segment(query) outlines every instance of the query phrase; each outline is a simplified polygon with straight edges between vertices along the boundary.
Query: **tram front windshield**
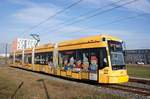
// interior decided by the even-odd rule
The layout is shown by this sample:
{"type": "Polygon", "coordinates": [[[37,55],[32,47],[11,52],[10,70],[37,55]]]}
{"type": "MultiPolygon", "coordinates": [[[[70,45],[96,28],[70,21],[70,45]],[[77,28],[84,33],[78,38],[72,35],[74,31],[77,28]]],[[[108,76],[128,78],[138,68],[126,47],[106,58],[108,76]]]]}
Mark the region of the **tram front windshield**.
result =
{"type": "Polygon", "coordinates": [[[125,65],[123,52],[122,43],[121,42],[113,41],[108,41],[108,43],[110,51],[111,62],[112,68],[113,70],[124,69],[125,69],[125,65]]]}

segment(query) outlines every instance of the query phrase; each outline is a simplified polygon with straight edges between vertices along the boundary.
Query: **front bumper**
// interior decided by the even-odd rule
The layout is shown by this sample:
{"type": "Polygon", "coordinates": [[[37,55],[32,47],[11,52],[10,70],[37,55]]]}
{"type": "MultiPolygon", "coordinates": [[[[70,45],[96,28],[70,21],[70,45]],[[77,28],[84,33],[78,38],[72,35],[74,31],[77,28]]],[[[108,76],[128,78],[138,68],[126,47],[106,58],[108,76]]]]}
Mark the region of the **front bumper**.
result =
{"type": "Polygon", "coordinates": [[[109,80],[108,83],[113,83],[111,84],[116,83],[124,83],[129,81],[129,79],[128,75],[124,75],[126,76],[109,76],[108,79],[109,80]]]}

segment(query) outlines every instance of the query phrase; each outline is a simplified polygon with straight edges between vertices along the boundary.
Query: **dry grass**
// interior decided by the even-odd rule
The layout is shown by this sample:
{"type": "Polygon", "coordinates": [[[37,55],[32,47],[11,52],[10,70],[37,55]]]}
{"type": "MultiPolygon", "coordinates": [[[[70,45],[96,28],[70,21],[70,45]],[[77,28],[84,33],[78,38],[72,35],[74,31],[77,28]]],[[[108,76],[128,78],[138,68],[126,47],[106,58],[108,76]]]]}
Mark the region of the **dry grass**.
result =
{"type": "Polygon", "coordinates": [[[34,73],[17,69],[3,66],[4,67],[0,67],[0,99],[10,99],[10,98],[17,88],[20,83],[23,82],[23,84],[21,88],[19,89],[14,97],[14,99],[48,99],[49,96],[49,99],[123,99],[125,98],[115,95],[105,94],[100,92],[98,88],[91,85],[85,84],[81,84],[76,82],[68,81],[52,77],[34,73]],[[47,89],[47,94],[46,96],[46,91],[47,89]],[[46,87],[46,90],[45,88],[43,87],[46,87]]]}
{"type": "Polygon", "coordinates": [[[150,78],[150,66],[146,65],[148,66],[140,65],[127,65],[127,68],[129,76],[137,77],[146,78],[150,78]]]}

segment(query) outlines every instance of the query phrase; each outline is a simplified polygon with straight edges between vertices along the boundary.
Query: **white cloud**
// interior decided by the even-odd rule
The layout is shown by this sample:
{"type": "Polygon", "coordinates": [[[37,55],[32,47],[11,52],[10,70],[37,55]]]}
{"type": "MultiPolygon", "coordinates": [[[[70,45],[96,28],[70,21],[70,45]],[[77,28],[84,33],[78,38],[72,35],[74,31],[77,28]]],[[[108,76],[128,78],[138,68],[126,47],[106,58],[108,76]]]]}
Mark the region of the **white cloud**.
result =
{"type": "Polygon", "coordinates": [[[27,7],[25,7],[22,9],[21,9],[15,13],[13,15],[14,18],[15,16],[16,20],[26,23],[32,24],[39,23],[41,21],[42,21],[50,16],[54,14],[58,11],[59,8],[51,4],[47,5],[45,4],[37,5],[39,4],[34,4],[31,2],[32,3],[27,3],[27,7]]]}
{"type": "MultiPolygon", "coordinates": [[[[50,41],[53,42],[59,42],[65,40],[74,39],[87,36],[101,34],[101,33],[106,34],[108,34],[119,37],[127,42],[127,48],[133,48],[146,47],[148,45],[149,37],[148,35],[137,34],[130,31],[120,30],[104,30],[96,28],[87,28],[79,26],[68,26],[60,31],[55,32],[51,31],[49,31],[48,28],[48,27],[52,26],[56,26],[57,29],[57,23],[60,23],[65,20],[63,20],[57,19],[59,18],[55,18],[42,25],[43,27],[39,26],[41,27],[38,29],[42,29],[44,34],[40,33],[41,37],[41,40],[44,42],[50,41]],[[43,28],[46,28],[46,30],[43,30],[43,28]],[[136,36],[136,37],[134,36],[135,34],[136,36]],[[143,39],[144,38],[146,39],[143,39]]],[[[37,4],[32,2],[28,0],[10,0],[14,2],[12,3],[23,5],[21,6],[25,6],[23,8],[18,10],[17,12],[13,14],[14,21],[20,22],[22,24],[20,25],[26,24],[30,26],[34,26],[33,25],[38,23],[49,16],[52,15],[62,8],[60,8],[52,4],[37,4]]],[[[126,6],[122,9],[126,9],[130,11],[137,11],[136,9],[141,12],[144,12],[149,13],[149,4],[147,0],[140,0],[142,1],[126,6]]],[[[86,4],[87,2],[89,6],[99,7],[107,3],[116,2],[115,0],[106,0],[108,1],[102,0],[85,0],[86,4]],[[94,6],[95,5],[97,6],[94,6]]],[[[65,14],[60,15],[64,17],[65,17],[65,14]]],[[[35,29],[34,31],[37,33],[37,32],[35,29]]]]}
{"type": "MultiPolygon", "coordinates": [[[[15,0],[15,2],[13,1],[14,4],[18,4],[22,6],[24,6],[24,7],[18,10],[12,15],[12,19],[13,19],[15,23],[20,24],[23,26],[24,26],[24,31],[28,30],[30,26],[31,27],[35,25],[38,24],[43,21],[49,17],[54,15],[56,12],[61,10],[61,8],[54,5],[50,3],[39,3],[41,4],[32,2],[29,1],[21,2],[19,0],[15,0]]],[[[63,20],[58,19],[61,17],[61,18],[65,18],[66,17],[65,14],[61,14],[60,16],[59,14],[59,17],[55,17],[47,21],[43,24],[42,24],[38,27],[30,31],[30,33],[34,33],[34,32],[38,33],[39,31],[49,27],[52,26],[53,26],[62,22],[63,20]]],[[[22,36],[29,35],[28,33],[22,36]]],[[[25,0],[21,0],[23,1],[25,0]]]]}
{"type": "Polygon", "coordinates": [[[105,0],[85,0],[82,2],[86,2],[84,3],[88,4],[94,7],[96,4],[96,6],[100,6],[105,4],[107,1],[105,0]],[[94,5],[94,6],[93,6],[93,5],[94,5]]]}
{"type": "Polygon", "coordinates": [[[32,0],[5,0],[12,4],[25,6],[31,6],[38,5],[36,3],[32,2],[30,1],[32,0]]]}

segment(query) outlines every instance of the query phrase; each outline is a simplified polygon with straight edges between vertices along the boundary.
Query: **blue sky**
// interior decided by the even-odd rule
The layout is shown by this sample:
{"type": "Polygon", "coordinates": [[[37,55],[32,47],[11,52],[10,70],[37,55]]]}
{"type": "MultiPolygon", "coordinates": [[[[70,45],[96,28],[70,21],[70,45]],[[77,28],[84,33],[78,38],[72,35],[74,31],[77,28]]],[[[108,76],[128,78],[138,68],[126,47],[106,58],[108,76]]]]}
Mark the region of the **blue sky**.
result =
{"type": "MultiPolygon", "coordinates": [[[[89,11],[93,11],[98,8],[102,7],[103,9],[99,10],[99,12],[103,11],[104,10],[109,9],[122,4],[125,2],[131,1],[133,0],[122,0],[122,2],[113,5],[108,7],[104,7],[104,6],[120,0],[83,0],[81,3],[62,13],[50,20],[36,28],[30,31],[23,33],[24,31],[47,18],[48,17],[52,15],[61,10],[72,3],[78,1],[76,0],[1,0],[0,3],[0,38],[0,42],[6,42],[11,43],[14,38],[20,37],[29,38],[30,33],[36,33],[40,35],[41,40],[41,44],[46,43],[52,42],[53,43],[62,41],[66,40],[75,39],[82,37],[93,35],[103,34],[107,34],[111,35],[116,36],[124,40],[128,49],[146,48],[150,48],[150,32],[149,34],[150,28],[150,0],[139,0],[135,2],[117,9],[115,9],[111,11],[86,20],[87,21],[81,21],[75,24],[71,25],[64,25],[60,26],[59,24],[61,23],[65,23],[70,22],[78,18],[81,18],[80,15],[85,13],[89,11]],[[144,15],[133,18],[129,20],[124,20],[111,24],[107,24],[122,18],[130,17],[139,15],[143,14],[145,14],[144,15]]],[[[86,17],[81,17],[84,18],[86,17]]]]}

